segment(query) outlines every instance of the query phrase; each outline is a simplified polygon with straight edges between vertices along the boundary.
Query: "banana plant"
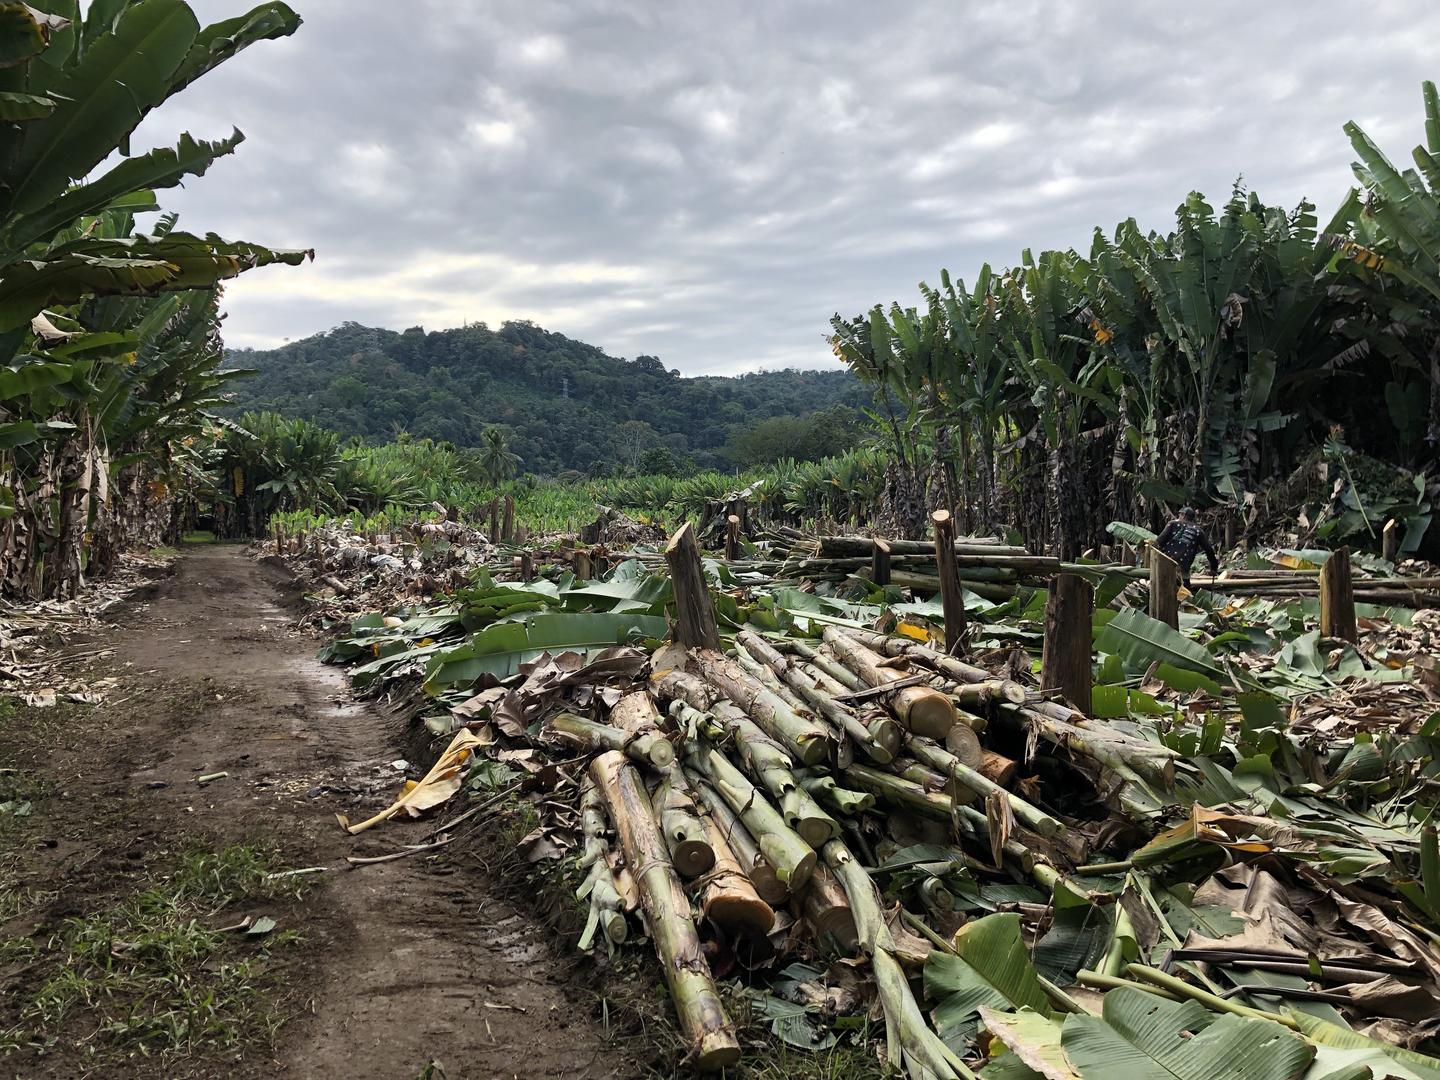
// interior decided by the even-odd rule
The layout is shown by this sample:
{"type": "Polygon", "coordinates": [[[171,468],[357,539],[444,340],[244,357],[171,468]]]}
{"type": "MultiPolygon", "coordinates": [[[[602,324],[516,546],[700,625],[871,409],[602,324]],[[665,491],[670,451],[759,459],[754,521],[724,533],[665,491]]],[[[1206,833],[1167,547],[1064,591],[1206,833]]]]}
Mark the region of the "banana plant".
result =
{"type": "Polygon", "coordinates": [[[102,0],[83,13],[75,0],[35,4],[9,4],[0,26],[0,475],[13,494],[0,513],[0,593],[30,595],[69,594],[79,587],[88,555],[84,540],[96,523],[124,519],[109,509],[111,492],[159,491],[172,446],[205,430],[202,414],[222,381],[215,284],[259,265],[304,262],[307,251],[282,251],[174,230],[174,218],[164,218],[148,235],[134,231],[134,213],[158,209],[155,193],[202,173],[241,142],[240,132],[211,143],[184,134],[175,145],[132,156],[128,141],[151,110],[250,44],[293,33],[300,20],[285,3],[266,3],[239,17],[203,27],[183,0],[102,0]],[[151,478],[137,487],[124,470],[143,461],[151,478]]]}

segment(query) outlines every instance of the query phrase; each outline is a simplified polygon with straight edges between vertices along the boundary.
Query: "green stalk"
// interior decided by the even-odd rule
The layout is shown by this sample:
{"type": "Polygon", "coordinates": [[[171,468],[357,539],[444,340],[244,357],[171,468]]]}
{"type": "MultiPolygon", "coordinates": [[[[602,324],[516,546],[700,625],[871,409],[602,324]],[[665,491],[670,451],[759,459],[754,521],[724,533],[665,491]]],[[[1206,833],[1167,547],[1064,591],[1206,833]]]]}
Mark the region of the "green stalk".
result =
{"type": "Polygon", "coordinates": [[[789,899],[789,889],[779,877],[757,842],[731,807],[710,784],[702,782],[692,775],[686,774],[695,791],[708,809],[711,820],[716,826],[760,897],[772,905],[782,904],[789,899]]]}
{"type": "Polygon", "coordinates": [[[877,989],[885,1015],[887,1034],[887,1058],[891,1063],[902,1062],[913,1080],[936,1078],[943,1080],[979,1080],[927,1024],[901,966],[886,949],[877,949],[871,958],[877,989]]]}
{"type": "Polygon", "coordinates": [[[609,844],[607,839],[603,796],[588,773],[582,785],[580,805],[585,844],[579,864],[580,868],[588,870],[587,876],[576,894],[577,899],[590,899],[590,913],[578,945],[582,951],[590,948],[598,928],[612,947],[623,943],[629,933],[624,911],[624,902],[616,886],[608,863],[609,844]]]}
{"type": "Polygon", "coordinates": [[[1183,997],[1147,983],[1136,982],[1094,971],[1083,970],[1077,971],[1076,982],[1080,985],[1094,989],[1107,990],[1126,988],[1142,991],[1172,1001],[1182,1001],[1183,997]]]}
{"type": "Polygon", "coordinates": [[[1006,798],[1016,819],[1041,836],[1047,838],[1056,835],[1062,827],[1058,820],[1044,813],[1032,804],[990,780],[935,742],[921,737],[911,736],[908,742],[912,753],[921,761],[943,774],[956,776],[963,785],[981,797],[997,792],[1006,798]]]}
{"type": "Polygon", "coordinates": [[[834,758],[835,740],[826,728],[812,718],[800,714],[775,692],[756,680],[733,661],[716,653],[701,651],[695,654],[695,665],[704,678],[744,712],[773,739],[783,745],[798,762],[812,766],[834,758]]]}
{"type": "Polygon", "coordinates": [[[834,777],[826,775],[803,774],[797,776],[797,780],[807,793],[845,815],[853,815],[872,810],[875,804],[875,796],[867,792],[858,792],[840,787],[834,777]]]}
{"type": "Polygon", "coordinates": [[[567,712],[562,712],[552,717],[547,725],[568,742],[582,749],[598,752],[606,750],[621,750],[630,758],[650,767],[664,769],[675,761],[674,749],[664,737],[654,732],[627,733],[614,726],[589,720],[567,712]]]}
{"type": "Polygon", "coordinates": [[[801,888],[812,872],[816,859],[815,851],[799,836],[753,784],[718,751],[707,747],[695,751],[687,756],[687,764],[706,777],[714,788],[742,821],[780,880],[793,892],[801,888]]]}
{"type": "Polygon", "coordinates": [[[886,923],[878,891],[869,875],[840,840],[832,840],[823,848],[824,861],[840,881],[850,903],[861,948],[870,956],[886,1023],[888,1060],[894,1065],[902,1063],[913,1080],[976,1080],[975,1076],[927,1024],[913,993],[904,971],[894,955],[895,943],[886,923]]]}
{"type": "Polygon", "coordinates": [[[1240,1016],[1269,1020],[1298,1031],[1299,1027],[1295,1021],[1288,1017],[1248,1007],[1193,986],[1176,977],[1149,966],[1131,963],[1125,967],[1126,973],[1176,994],[1199,1002],[1212,1010],[1240,1016]]]}
{"type": "MultiPolygon", "coordinates": [[[[869,767],[856,764],[842,771],[846,779],[895,805],[912,810],[937,820],[956,823],[959,829],[976,841],[988,846],[990,842],[989,824],[985,815],[966,805],[954,805],[949,796],[939,792],[928,791],[920,785],[869,767]]],[[[1027,874],[1037,865],[1033,853],[1018,841],[1011,839],[1004,844],[1004,854],[1027,874]]]]}
{"type": "Polygon", "coordinates": [[[747,771],[777,802],[787,822],[811,847],[818,848],[839,833],[839,826],[799,784],[792,769],[792,762],[784,747],[773,740],[745,714],[727,702],[717,701],[708,713],[702,713],[678,699],[670,705],[672,714],[687,727],[692,725],[704,736],[718,742],[727,740],[732,743],[747,771]],[[721,731],[721,739],[716,739],[716,731],[721,731]]]}
{"type": "Polygon", "coordinates": [[[893,759],[900,729],[887,719],[883,722],[886,726],[878,729],[874,722],[867,728],[852,711],[833,700],[830,695],[762,638],[750,631],[742,631],[736,638],[738,646],[756,663],[768,669],[807,704],[832,724],[844,731],[868,757],[883,764],[893,759]]]}
{"type": "Polygon", "coordinates": [[[1128,958],[1125,954],[1125,940],[1134,940],[1134,929],[1130,919],[1123,906],[1117,903],[1115,907],[1115,925],[1112,940],[1098,970],[1104,974],[1118,977],[1127,962],[1128,958]]]}
{"type": "Polygon", "coordinates": [[[674,871],[646,791],[634,766],[621,753],[610,751],[592,760],[589,773],[602,793],[641,896],[649,928],[689,1050],[698,1069],[711,1072],[737,1064],[740,1054],[738,1042],[712,977],[691,913],[690,905],[674,871]]]}

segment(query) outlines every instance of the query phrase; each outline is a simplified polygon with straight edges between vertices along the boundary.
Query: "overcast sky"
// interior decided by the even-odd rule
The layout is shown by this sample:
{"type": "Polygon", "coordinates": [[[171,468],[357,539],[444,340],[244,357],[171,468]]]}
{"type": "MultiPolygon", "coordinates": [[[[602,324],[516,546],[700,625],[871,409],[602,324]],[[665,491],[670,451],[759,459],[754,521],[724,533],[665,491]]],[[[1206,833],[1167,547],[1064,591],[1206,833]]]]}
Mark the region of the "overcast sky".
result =
{"type": "MultiPolygon", "coordinates": [[[[1356,119],[1396,159],[1422,138],[1421,79],[1440,77],[1440,3],[1430,0],[1157,3],[1134,0],[873,3],[472,0],[292,0],[306,22],[292,39],[255,45],[148,118],[134,145],[170,144],[182,129],[212,139],[240,126],[248,141],[184,190],[161,194],[186,228],[269,244],[316,248],[313,265],[257,271],[227,289],[231,344],[270,346],[351,320],[398,329],[524,318],[627,357],[652,353],[688,375],[834,363],[823,340],[832,313],[856,314],[877,302],[915,302],[916,282],[1016,262],[1021,249],[1088,245],[1092,228],[1130,217],[1160,229],[1192,188],[1221,201],[1237,175],[1269,201],[1290,205],[1306,195],[1330,211],[1351,182],[1343,121],[1356,119]]],[[[195,0],[205,22],[244,11],[246,0],[195,0]]]]}

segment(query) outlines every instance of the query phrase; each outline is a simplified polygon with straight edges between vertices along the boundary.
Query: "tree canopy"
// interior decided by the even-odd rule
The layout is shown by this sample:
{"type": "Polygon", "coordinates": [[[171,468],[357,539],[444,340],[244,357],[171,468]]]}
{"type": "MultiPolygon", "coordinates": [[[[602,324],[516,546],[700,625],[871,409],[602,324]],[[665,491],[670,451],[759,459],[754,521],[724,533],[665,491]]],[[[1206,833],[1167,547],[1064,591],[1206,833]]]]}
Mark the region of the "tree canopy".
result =
{"type": "Polygon", "coordinates": [[[527,322],[508,322],[496,331],[481,324],[430,333],[418,327],[399,332],[351,323],[271,351],[233,350],[229,362],[257,374],[236,384],[230,416],[249,410],[272,410],[373,441],[389,440],[400,430],[461,446],[481,447],[487,427],[506,428],[509,449],[520,457],[523,468],[534,473],[634,471],[645,452],[667,449],[678,466],[711,467],[728,463],[720,453],[734,430],[746,430],[767,419],[801,417],[836,404],[860,406],[869,395],[848,371],[781,370],[730,377],[684,377],[649,355],[627,360],[527,322]]]}

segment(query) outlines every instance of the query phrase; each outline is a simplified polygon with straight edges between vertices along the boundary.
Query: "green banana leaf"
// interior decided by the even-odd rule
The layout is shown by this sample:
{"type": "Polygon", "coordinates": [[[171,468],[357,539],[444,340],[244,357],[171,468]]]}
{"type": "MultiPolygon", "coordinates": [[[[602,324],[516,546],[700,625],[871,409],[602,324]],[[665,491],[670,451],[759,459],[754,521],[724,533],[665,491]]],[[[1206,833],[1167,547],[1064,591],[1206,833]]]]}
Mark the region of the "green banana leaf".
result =
{"type": "Polygon", "coordinates": [[[75,63],[66,65],[53,80],[43,78],[45,65],[31,65],[29,90],[55,97],[59,103],[48,117],[28,123],[25,142],[10,170],[11,209],[23,213],[35,213],[66,190],[74,180],[91,172],[128,138],[148,111],[162,103],[172,91],[171,78],[193,46],[200,25],[188,5],[177,0],[150,0],[131,6],[113,29],[94,42],[75,63]]]}
{"type": "Polygon", "coordinates": [[[7,3],[0,7],[0,68],[9,68],[28,60],[45,49],[48,40],[45,25],[46,15],[25,4],[17,3],[7,3]]]}
{"type": "Polygon", "coordinates": [[[931,953],[924,966],[924,981],[928,997],[939,1002],[934,1014],[936,1030],[954,1049],[972,1033],[982,1005],[1000,1009],[1029,1008],[1046,1017],[1054,1015],[1021,935],[1019,914],[997,913],[969,922],[956,936],[956,955],[937,950],[931,953]]]}
{"type": "Polygon", "coordinates": [[[1088,902],[1083,902],[1056,909],[1050,928],[1035,944],[1033,958],[1038,974],[1054,983],[1063,986],[1073,984],[1077,971],[1094,968],[1105,954],[1115,927],[1112,909],[1088,902]]]}
{"type": "Polygon", "coordinates": [[[287,4],[273,0],[261,4],[245,14],[205,26],[199,30],[189,53],[173,79],[171,90],[173,94],[247,47],[257,42],[291,35],[298,29],[302,20],[287,4]]]}
{"type": "Polygon", "coordinates": [[[433,692],[455,685],[467,685],[486,675],[505,678],[516,673],[520,665],[546,652],[580,651],[587,653],[620,644],[659,639],[669,631],[668,620],[659,616],[601,613],[561,613],[538,614],[523,622],[496,623],[474,634],[465,644],[438,653],[427,665],[426,688],[433,692]]]}
{"type": "MultiPolygon", "coordinates": [[[[1221,685],[1228,684],[1230,676],[1201,645],[1161,622],[1136,609],[1127,609],[1118,613],[1100,632],[1096,640],[1098,650],[1119,655],[1130,671],[1138,673],[1144,671],[1157,662],[1201,674],[1221,685]]],[[[1261,688],[1248,676],[1237,673],[1238,681],[1257,690],[1261,688]]]]}
{"type": "Polygon", "coordinates": [[[1014,1013],[1004,1013],[982,1006],[981,1015],[988,1033],[1010,1051],[995,1066],[987,1067],[983,1075],[989,1080],[998,1074],[1014,1077],[1042,1077],[1046,1080],[1082,1080],[1080,1074],[1071,1066],[1061,1046],[1062,1028],[1056,1020],[1027,1008],[1014,1013]],[[1000,1063],[1011,1056],[1017,1061],[1000,1063]]]}
{"type": "Polygon", "coordinates": [[[30,214],[23,215],[9,224],[5,232],[5,244],[13,250],[22,249],[32,243],[50,238],[82,216],[99,213],[120,199],[137,191],[177,186],[186,176],[202,176],[217,158],[232,153],[245,136],[237,128],[227,139],[211,142],[198,140],[187,133],[181,135],[178,146],[158,148],[140,156],[125,159],[96,181],[75,186],[30,214]]]}
{"type": "Polygon", "coordinates": [[[659,612],[664,604],[673,597],[673,587],[667,574],[647,574],[642,576],[614,576],[603,582],[574,582],[571,588],[560,590],[559,596],[568,610],[596,610],[616,612],[659,612]]]}
{"type": "Polygon", "coordinates": [[[1292,1010],[1289,1015],[1304,1035],[1319,1048],[1316,1057],[1316,1066],[1311,1075],[1317,1078],[1327,1076],[1320,1068],[1323,1062],[1331,1072],[1360,1063],[1369,1064],[1375,1077],[1394,1076],[1417,1080],[1440,1080],[1440,1059],[1382,1042],[1299,1011],[1292,1010]],[[1347,1058],[1346,1051],[1359,1055],[1366,1055],[1347,1058]]]}
{"type": "Polygon", "coordinates": [[[1212,1013],[1195,1001],[1172,1002],[1127,986],[1106,994],[1101,1016],[1071,1015],[1064,1021],[1061,1043],[1065,1057],[1076,1072],[1085,1078],[1124,1078],[1128,1080],[1297,1080],[1306,1073],[1316,1053],[1313,1047],[1278,1023],[1268,1020],[1212,1013]]]}
{"type": "Polygon", "coordinates": [[[54,110],[56,103],[54,99],[38,95],[7,91],[0,93],[0,120],[11,122],[20,122],[39,119],[49,115],[54,110]]]}
{"type": "Polygon", "coordinates": [[[1134,715],[1172,715],[1175,711],[1172,707],[1161,704],[1152,694],[1118,685],[1098,684],[1093,687],[1090,715],[1096,718],[1106,719],[1127,718],[1134,715]]]}

